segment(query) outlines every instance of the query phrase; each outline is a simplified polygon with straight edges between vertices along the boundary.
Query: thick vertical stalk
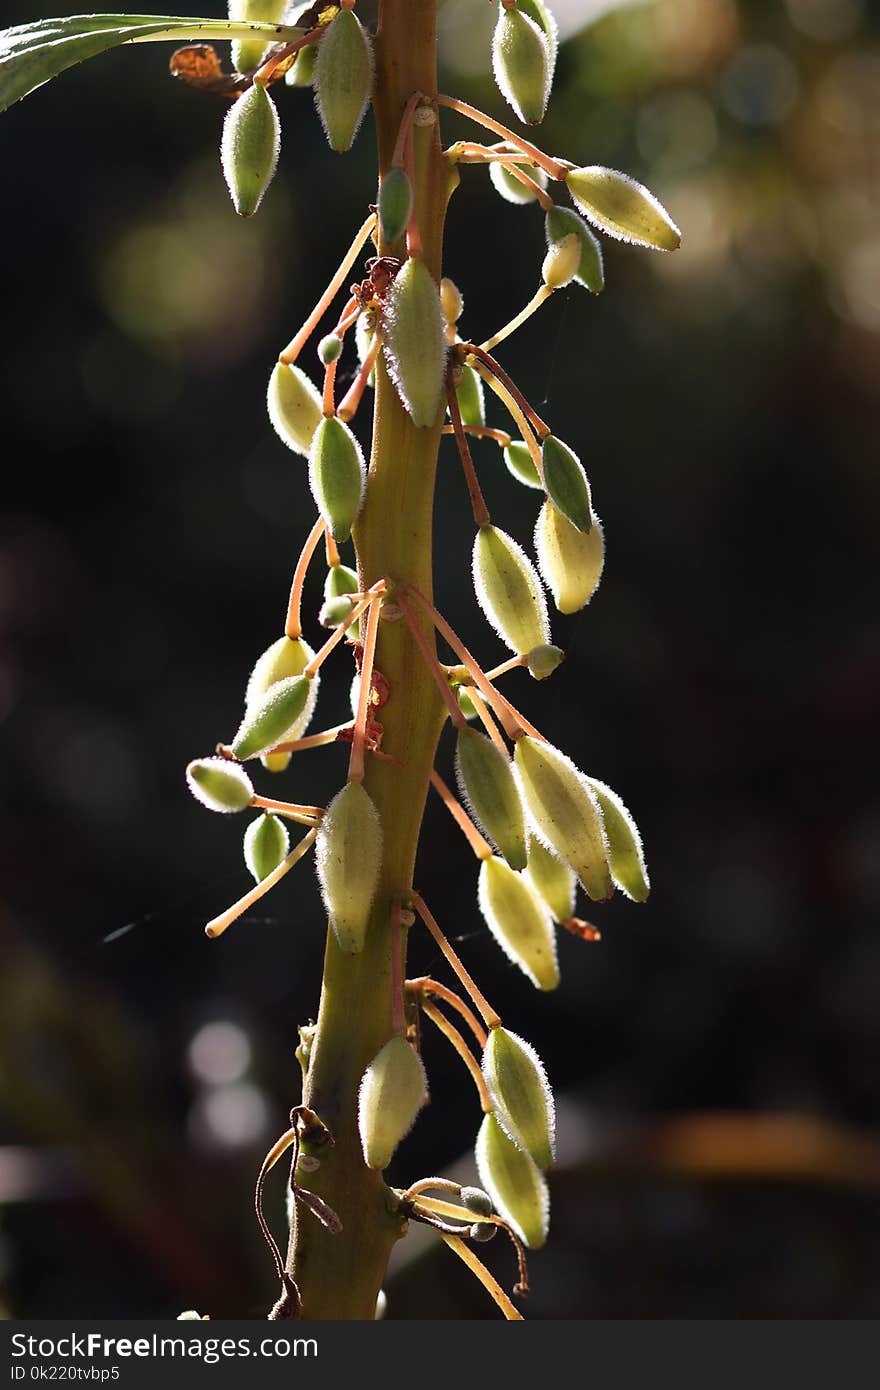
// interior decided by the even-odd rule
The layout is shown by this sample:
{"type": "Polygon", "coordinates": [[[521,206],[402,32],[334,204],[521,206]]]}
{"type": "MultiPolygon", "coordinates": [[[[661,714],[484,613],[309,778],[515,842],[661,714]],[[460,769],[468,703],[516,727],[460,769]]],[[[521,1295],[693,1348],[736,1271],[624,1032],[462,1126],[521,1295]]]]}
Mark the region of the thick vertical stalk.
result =
{"type": "MultiPolygon", "coordinates": [[[[365,785],[379,811],[384,832],[384,857],[379,891],[363,951],[355,956],[343,955],[329,931],[318,1021],[303,1098],[333,1132],[334,1145],[306,1152],[321,1165],[299,1173],[302,1182],[328,1201],[342,1219],[343,1232],[332,1236],[308,1215],[300,1216],[291,1237],[289,1268],[300,1288],[303,1318],[371,1319],[392,1247],[402,1229],[384,1179],[364,1166],[357,1129],[357,1091],[364,1068],[391,1034],[390,901],[410,887],[429,777],[443,716],[442,704],[403,621],[381,623],[375,664],[389,683],[390,697],[383,709],[384,748],[404,765],[369,760],[365,785]]],[[[431,538],[434,479],[441,426],[417,429],[401,405],[379,357],[377,366],[373,444],[366,501],[355,535],[360,575],[365,586],[383,577],[413,583],[426,593],[431,592],[431,538]]],[[[414,91],[436,94],[436,0],[382,0],[376,46],[377,66],[374,105],[381,172],[388,168],[405,102],[414,91]]],[[[436,128],[422,127],[415,130],[416,204],[426,262],[436,276],[440,272],[443,226],[449,183],[436,128]]],[[[382,253],[403,254],[400,247],[381,247],[382,253]]]]}

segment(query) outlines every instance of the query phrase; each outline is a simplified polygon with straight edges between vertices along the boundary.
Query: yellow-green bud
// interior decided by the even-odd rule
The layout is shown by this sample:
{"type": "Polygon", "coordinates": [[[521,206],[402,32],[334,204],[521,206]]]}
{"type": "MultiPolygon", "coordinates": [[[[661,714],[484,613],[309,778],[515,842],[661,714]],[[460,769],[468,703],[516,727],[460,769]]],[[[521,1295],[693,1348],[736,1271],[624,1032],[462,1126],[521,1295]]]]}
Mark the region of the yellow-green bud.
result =
{"type": "Polygon", "coordinates": [[[275,774],[285,772],[290,764],[292,756],[291,752],[269,752],[261,755],[260,760],[261,764],[266,771],[275,774]]]}
{"type": "Polygon", "coordinates": [[[485,1217],[494,1215],[494,1208],[490,1197],[486,1192],[476,1186],[465,1186],[460,1189],[459,1198],[461,1204],[474,1213],[485,1217]]]}
{"type": "Polygon", "coordinates": [[[462,295],[456,284],[449,277],[443,277],[440,283],[440,291],[442,311],[446,323],[451,325],[457,322],[463,311],[464,303],[462,295]]]}
{"type": "Polygon", "coordinates": [[[462,423],[467,426],[485,426],[485,406],[483,384],[481,379],[471,366],[464,364],[461,369],[461,378],[456,387],[456,396],[462,423]]]}
{"type": "Polygon", "coordinates": [[[241,761],[256,757],[273,748],[276,744],[290,740],[307,704],[311,683],[304,675],[286,678],[273,683],[261,699],[248,706],[231,746],[234,756],[241,761]]]}
{"type": "Polygon", "coordinates": [[[457,692],[457,702],[462,713],[467,720],[472,720],[478,717],[478,713],[465,686],[459,686],[457,692]]]}
{"type": "Polygon", "coordinates": [[[343,8],[334,18],[320,41],[314,71],[314,86],[317,109],[331,148],[343,153],[349,149],[359,128],[371,96],[374,65],[372,44],[361,23],[352,11],[343,8]]]}
{"type": "Polygon", "coordinates": [[[473,572],[477,599],[488,620],[505,643],[520,656],[549,641],[550,632],[543,592],[536,572],[521,547],[508,535],[494,526],[484,525],[478,529],[473,552],[473,572]]]}
{"type": "Polygon", "coordinates": [[[609,786],[589,776],[588,781],[598,800],[602,812],[608,844],[609,865],[614,882],[628,897],[637,902],[645,902],[650,892],[650,883],[640,834],[632,816],[621,799],[609,786]]]}
{"type": "Polygon", "coordinates": [[[316,866],[325,904],[340,947],[346,953],[358,953],[362,948],[381,866],[382,846],[382,831],[378,810],[361,784],[353,782],[347,784],[332,800],[323,817],[316,843],[316,866]]]}
{"type": "Polygon", "coordinates": [[[330,568],[326,577],[324,587],[324,602],[319,615],[319,620],[322,625],[328,627],[336,627],[350,615],[353,604],[348,596],[359,591],[358,577],[355,571],[347,566],[341,564],[330,568]]]}
{"type": "MultiPolygon", "coordinates": [[[[249,22],[278,23],[285,14],[286,0],[229,0],[228,13],[230,21],[249,22]]],[[[247,74],[255,71],[259,67],[267,48],[266,38],[262,36],[241,40],[234,40],[231,45],[231,57],[232,65],[238,72],[247,74]]],[[[289,23],[296,24],[296,18],[290,18],[289,23]]]]}
{"type": "Polygon", "coordinates": [[[320,361],[324,366],[328,366],[333,362],[337,360],[341,353],[343,345],[342,340],[335,332],[323,337],[319,342],[317,352],[320,361]]]}
{"type": "Polygon", "coordinates": [[[543,491],[543,485],[532,455],[524,441],[512,440],[510,444],[504,448],[504,460],[510,474],[519,482],[528,487],[543,491]]]}
{"type": "Polygon", "coordinates": [[[236,764],[220,757],[210,757],[191,761],[186,770],[187,783],[193,796],[210,810],[223,813],[240,812],[250,804],[254,795],[254,790],[250,779],[244,770],[236,764]]]}
{"type": "Polygon", "coordinates": [[[592,513],[590,489],[584,470],[576,454],[566,445],[551,434],[544,440],[542,448],[542,464],[545,489],[550,501],[578,530],[585,533],[590,530],[592,523],[592,513]]]}
{"type": "Polygon", "coordinates": [[[532,887],[546,905],[557,922],[564,922],[573,916],[575,909],[576,878],[574,872],[536,837],[530,835],[528,843],[528,862],[525,874],[532,887]]]}
{"type": "Polygon", "coordinates": [[[256,212],[276,170],[280,148],[280,123],[274,103],[262,85],[254,84],[232,104],[224,121],[221,143],[221,165],[235,210],[240,216],[249,217],[256,212]]]}
{"type": "Polygon", "coordinates": [[[476,1160],[481,1181],[489,1193],[498,1212],[516,1232],[529,1248],[536,1249],[545,1245],[549,1227],[549,1196],[544,1176],[529,1155],[520,1149],[508,1139],[494,1115],[490,1114],[484,1117],[476,1143],[476,1160]]]}
{"type": "Polygon", "coordinates": [[[525,831],[522,806],[509,759],[488,737],[474,729],[462,728],[457,736],[456,768],[460,792],[470,808],[476,820],[514,870],[524,868],[526,863],[525,831]]]}
{"type": "Polygon", "coordinates": [[[249,825],[244,836],[244,857],[246,865],[256,882],[260,882],[280,864],[289,852],[289,836],[286,826],[275,815],[263,814],[249,825]]]}
{"type": "MultiPolygon", "coordinates": [[[[302,639],[294,639],[283,636],[269,646],[258,659],[249,677],[245,695],[245,705],[248,712],[258,705],[270,688],[281,679],[301,675],[315,654],[310,645],[302,639]]],[[[311,720],[318,694],[321,676],[317,673],[311,682],[303,710],[286,737],[288,741],[301,737],[311,720]]],[[[284,771],[289,763],[290,753],[260,755],[262,763],[268,771],[284,771]]]]}
{"type": "Polygon", "coordinates": [[[501,859],[494,857],[483,861],[480,870],[478,888],[478,900],[481,912],[491,931],[509,959],[520,968],[537,988],[547,991],[557,988],[560,979],[557,958],[555,934],[549,913],[526,879],[501,859]]]}
{"type": "Polygon", "coordinates": [[[313,85],[318,45],[313,43],[301,49],[296,56],[294,63],[285,75],[285,82],[288,87],[308,87],[313,85]]]}
{"type": "Polygon", "coordinates": [[[382,179],[379,189],[378,208],[381,235],[389,245],[394,245],[401,239],[409,223],[413,205],[413,189],[409,178],[404,168],[391,168],[382,179]]]}
{"type": "Polygon", "coordinates": [[[580,531],[550,503],[546,502],[540,512],[536,526],[534,540],[540,572],[553,597],[557,609],[564,614],[570,614],[580,610],[588,603],[599,585],[604,565],[604,530],[594,514],[589,532],[580,531]]]}
{"type": "Polygon", "coordinates": [[[533,20],[545,36],[548,45],[551,77],[556,63],[558,44],[558,24],[551,10],[540,0],[517,0],[516,8],[533,20]]]}
{"type": "Polygon", "coordinates": [[[569,235],[576,235],[580,245],[580,257],[574,280],[596,295],[604,288],[604,268],[600,243],[580,216],[571,209],[555,206],[547,214],[545,220],[545,233],[548,245],[559,243],[569,235]]]}
{"type": "Polygon", "coordinates": [[[569,233],[558,241],[551,243],[542,263],[542,279],[547,287],[554,290],[564,287],[573,280],[580,266],[581,254],[581,244],[579,238],[573,233],[569,233]]]}
{"type": "Polygon", "coordinates": [[[309,455],[309,483],[316,505],[324,518],[334,540],[338,543],[346,542],[362,505],[366,482],[366,468],[360,444],[348,426],[336,417],[324,417],[316,429],[309,455]]]}
{"type": "Polygon", "coordinates": [[[551,644],[542,644],[527,654],[525,658],[527,668],[534,679],[539,680],[547,679],[558,667],[564,659],[565,654],[560,648],[551,644]]]}
{"type": "Polygon", "coordinates": [[[550,93],[552,78],[549,47],[546,36],[538,25],[519,10],[502,8],[494,31],[492,51],[495,78],[500,91],[521,121],[528,124],[537,124],[543,119],[550,93]]]}
{"type": "Polygon", "coordinates": [[[594,900],[604,900],[612,896],[613,887],[607,861],[607,843],[599,803],[586,778],[562,752],[542,742],[525,735],[516,742],[514,765],[522,796],[536,834],[573,869],[588,896],[594,900]]]}
{"type": "MultiPolygon", "coordinates": [[[[536,200],[537,195],[524,184],[499,161],[494,160],[489,163],[489,176],[492,184],[498,194],[506,201],[515,205],[528,205],[536,200]]],[[[547,176],[542,170],[526,166],[525,171],[533,181],[543,189],[547,184],[547,176]]]]}
{"type": "Polygon", "coordinates": [[[500,1126],[511,1140],[530,1155],[539,1168],[546,1169],[553,1162],[555,1145],[555,1111],[552,1093],[543,1066],[531,1045],[517,1035],[499,1026],[489,1032],[482,1062],[483,1075],[496,1108],[495,1114],[500,1126]]]}
{"type": "Polygon", "coordinates": [[[417,426],[426,427],[435,424],[443,393],[446,352],[443,318],[438,287],[422,259],[411,257],[397,274],[386,299],[383,315],[383,346],[387,367],[402,402],[417,426]]]}
{"type": "Polygon", "coordinates": [[[591,223],[606,234],[623,241],[660,250],[673,251],[680,247],[681,233],[659,201],[645,187],[621,172],[599,166],[588,166],[569,171],[565,180],[576,206],[591,223]]]}
{"type": "Polygon", "coordinates": [[[421,1058],[403,1036],[395,1036],[386,1043],[368,1066],[361,1081],[358,1100],[358,1123],[364,1159],[369,1168],[381,1170],[387,1166],[401,1140],[409,1133],[424,1102],[427,1086],[425,1072],[421,1058]]]}
{"type": "Polygon", "coordinates": [[[302,370],[294,365],[277,363],[271,375],[267,395],[267,405],[270,421],[281,440],[296,453],[307,456],[316,430],[322,418],[322,401],[319,392],[302,370]]]}

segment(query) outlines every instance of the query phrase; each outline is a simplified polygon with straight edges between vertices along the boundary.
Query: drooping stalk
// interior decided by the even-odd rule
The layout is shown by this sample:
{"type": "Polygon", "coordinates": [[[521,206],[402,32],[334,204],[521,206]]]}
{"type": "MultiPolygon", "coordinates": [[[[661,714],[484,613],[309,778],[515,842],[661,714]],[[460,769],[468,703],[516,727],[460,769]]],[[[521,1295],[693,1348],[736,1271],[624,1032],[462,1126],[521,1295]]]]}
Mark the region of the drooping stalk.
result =
{"type": "MultiPolygon", "coordinates": [[[[403,1232],[397,1204],[381,1175],[365,1167],[357,1126],[357,1091],[365,1068],[392,1033],[390,920],[392,900],[410,889],[422,815],[443,715],[442,702],[404,621],[380,623],[375,665],[389,683],[390,697],[383,709],[384,748],[401,760],[402,766],[368,759],[364,785],[380,813],[384,839],[382,874],[364,947],[358,955],[344,955],[328,930],[320,1007],[302,1099],[331,1130],[335,1143],[315,1151],[304,1145],[305,1158],[321,1164],[308,1172],[308,1186],[330,1204],[342,1220],[343,1231],[332,1236],[318,1223],[300,1214],[291,1233],[287,1267],[299,1286],[304,1319],[372,1319],[392,1246],[403,1232]]],[[[381,357],[377,361],[373,443],[365,505],[354,534],[362,590],[384,577],[431,593],[431,535],[435,468],[442,420],[429,428],[415,428],[390,382],[381,357]]],[[[377,128],[380,174],[390,167],[403,111],[413,92],[436,95],[436,0],[382,0],[376,46],[376,79],[373,104],[377,128]]],[[[444,216],[450,185],[436,126],[414,128],[415,205],[425,262],[436,277],[440,274],[444,216]]],[[[418,617],[428,642],[434,644],[433,625],[422,615],[418,617]]],[[[403,255],[402,247],[382,246],[380,253],[403,255]]]]}

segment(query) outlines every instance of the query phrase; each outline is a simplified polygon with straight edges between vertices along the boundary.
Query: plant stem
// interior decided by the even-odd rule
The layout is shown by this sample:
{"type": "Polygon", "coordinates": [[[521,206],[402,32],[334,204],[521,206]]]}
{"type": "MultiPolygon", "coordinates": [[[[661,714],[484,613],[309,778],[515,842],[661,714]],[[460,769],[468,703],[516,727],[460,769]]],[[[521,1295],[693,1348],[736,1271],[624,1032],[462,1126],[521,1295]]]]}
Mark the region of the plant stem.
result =
{"type": "MultiPolygon", "coordinates": [[[[380,1175],[364,1166],[357,1124],[357,1094],[363,1071],[392,1033],[391,905],[394,898],[408,896],[431,767],[443,719],[442,703],[405,623],[381,623],[375,661],[388,683],[390,698],[382,710],[385,746],[404,762],[401,767],[370,758],[363,784],[379,813],[383,828],[383,862],[374,907],[362,952],[352,956],[342,953],[331,930],[327,935],[322,995],[302,1098],[332,1131],[334,1145],[304,1150],[321,1165],[298,1175],[302,1185],[318,1193],[339,1215],[344,1229],[332,1236],[315,1221],[294,1220],[286,1268],[299,1285],[304,1319],[372,1319],[391,1249],[404,1230],[399,1201],[380,1175]]],[[[380,355],[377,360],[373,445],[365,504],[354,533],[362,589],[385,577],[431,592],[431,531],[435,469],[442,417],[430,428],[416,428],[400,403],[380,355]]],[[[403,112],[412,93],[436,94],[436,0],[382,0],[376,42],[375,112],[381,173],[389,169],[403,112]]],[[[439,278],[444,217],[450,182],[435,126],[414,127],[414,193],[425,264],[439,278]]],[[[421,613],[417,620],[433,645],[432,625],[421,613]]],[[[392,248],[380,244],[380,254],[392,254],[392,248]]]]}

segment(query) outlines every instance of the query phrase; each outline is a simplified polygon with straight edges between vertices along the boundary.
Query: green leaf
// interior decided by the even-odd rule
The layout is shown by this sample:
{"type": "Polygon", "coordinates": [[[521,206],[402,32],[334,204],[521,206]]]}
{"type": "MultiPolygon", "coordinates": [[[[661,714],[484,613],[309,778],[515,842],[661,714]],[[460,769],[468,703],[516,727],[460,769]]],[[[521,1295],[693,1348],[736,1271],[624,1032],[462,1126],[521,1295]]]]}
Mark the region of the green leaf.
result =
{"type": "Polygon", "coordinates": [[[163,16],[106,14],[75,16],[44,20],[0,31],[0,112],[77,63],[124,44],[138,42],[213,40],[248,38],[255,33],[265,35],[266,41],[290,42],[302,36],[303,30],[291,26],[163,16]]]}

